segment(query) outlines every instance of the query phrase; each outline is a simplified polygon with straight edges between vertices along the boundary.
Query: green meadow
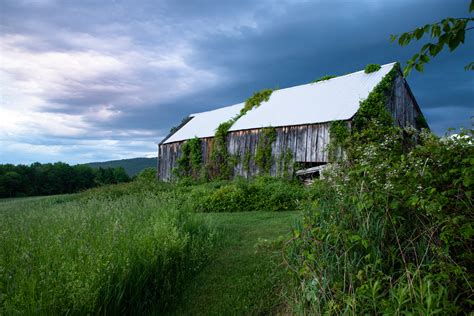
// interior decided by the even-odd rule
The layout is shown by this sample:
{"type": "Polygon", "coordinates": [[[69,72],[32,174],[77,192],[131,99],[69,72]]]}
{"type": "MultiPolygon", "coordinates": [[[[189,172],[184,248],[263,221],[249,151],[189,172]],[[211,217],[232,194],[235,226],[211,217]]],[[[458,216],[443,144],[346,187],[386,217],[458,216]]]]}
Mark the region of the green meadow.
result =
{"type": "MultiPolygon", "coordinates": [[[[133,313],[156,314],[186,314],[188,310],[196,314],[237,312],[256,313],[278,307],[280,286],[284,274],[275,245],[288,235],[297,213],[293,211],[275,212],[275,207],[269,211],[251,212],[236,208],[234,212],[206,212],[221,190],[241,194],[242,186],[249,190],[248,184],[228,182],[200,185],[169,185],[139,180],[132,183],[103,187],[73,195],[11,199],[0,202],[0,314],[111,314],[133,313]]],[[[273,180],[273,185],[280,186],[282,192],[289,187],[297,191],[302,189],[299,185],[273,180]]],[[[251,184],[255,196],[265,185],[251,184]]],[[[238,199],[234,196],[228,203],[235,203],[238,199]]],[[[237,206],[248,208],[241,200],[237,206]]],[[[278,201],[281,205],[284,198],[280,196],[278,201]]],[[[221,208],[225,199],[219,201],[221,208]]]]}

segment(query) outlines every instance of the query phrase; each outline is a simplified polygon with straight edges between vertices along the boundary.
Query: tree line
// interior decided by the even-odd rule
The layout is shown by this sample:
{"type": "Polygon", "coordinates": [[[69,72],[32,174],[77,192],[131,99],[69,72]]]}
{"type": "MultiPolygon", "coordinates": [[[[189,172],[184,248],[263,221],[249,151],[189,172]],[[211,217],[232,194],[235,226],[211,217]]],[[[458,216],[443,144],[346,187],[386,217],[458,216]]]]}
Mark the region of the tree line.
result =
{"type": "Polygon", "coordinates": [[[85,165],[76,165],[72,166],[62,162],[42,164],[37,162],[29,165],[0,164],[0,198],[47,195],[73,193],[101,185],[112,184],[123,182],[127,182],[131,180],[123,167],[110,168],[95,168],[85,165]]]}

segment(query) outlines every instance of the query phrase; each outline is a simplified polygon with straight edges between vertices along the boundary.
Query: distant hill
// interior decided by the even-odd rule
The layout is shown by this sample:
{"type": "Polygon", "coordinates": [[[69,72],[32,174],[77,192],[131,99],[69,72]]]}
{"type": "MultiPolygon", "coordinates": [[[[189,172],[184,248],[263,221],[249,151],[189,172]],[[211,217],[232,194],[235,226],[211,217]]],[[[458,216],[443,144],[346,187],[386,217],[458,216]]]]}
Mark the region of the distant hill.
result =
{"type": "Polygon", "coordinates": [[[133,176],[137,174],[143,170],[143,169],[151,167],[156,168],[157,164],[157,157],[153,158],[135,158],[129,159],[115,160],[103,162],[95,162],[84,164],[94,168],[98,168],[100,167],[104,168],[111,167],[113,168],[118,167],[123,167],[129,176],[133,176]]]}

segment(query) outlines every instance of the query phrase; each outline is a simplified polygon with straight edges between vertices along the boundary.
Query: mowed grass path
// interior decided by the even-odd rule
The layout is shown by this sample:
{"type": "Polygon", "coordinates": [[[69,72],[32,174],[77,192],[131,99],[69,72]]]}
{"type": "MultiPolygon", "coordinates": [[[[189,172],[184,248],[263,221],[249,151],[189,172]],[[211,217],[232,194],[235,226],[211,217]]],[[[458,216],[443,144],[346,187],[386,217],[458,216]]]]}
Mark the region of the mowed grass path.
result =
{"type": "Polygon", "coordinates": [[[273,314],[278,310],[281,303],[280,291],[285,281],[286,272],[282,264],[281,243],[288,238],[291,229],[298,217],[299,212],[269,212],[258,211],[254,212],[230,213],[215,213],[201,214],[217,226],[220,232],[220,242],[214,251],[209,262],[190,282],[185,288],[180,300],[169,314],[176,315],[242,315],[273,314]]]}

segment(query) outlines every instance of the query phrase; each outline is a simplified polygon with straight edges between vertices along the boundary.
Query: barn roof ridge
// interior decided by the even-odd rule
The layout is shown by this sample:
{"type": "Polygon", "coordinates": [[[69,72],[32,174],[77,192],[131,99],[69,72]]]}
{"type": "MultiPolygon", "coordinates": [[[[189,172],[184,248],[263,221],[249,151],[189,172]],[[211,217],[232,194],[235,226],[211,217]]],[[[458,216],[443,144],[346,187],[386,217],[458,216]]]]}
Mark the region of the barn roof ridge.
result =
{"type": "MultiPolygon", "coordinates": [[[[322,123],[337,120],[346,120],[352,118],[359,108],[359,102],[367,97],[372,90],[393,67],[396,63],[383,64],[378,71],[367,74],[362,70],[318,82],[309,83],[275,90],[268,101],[264,102],[259,106],[249,111],[235,122],[229,131],[244,130],[269,126],[278,127],[322,123]]],[[[166,139],[165,143],[181,141],[192,138],[196,136],[201,138],[213,136],[219,124],[236,116],[246,102],[236,104],[202,112],[190,114],[191,120],[172,135],[166,139]]]]}

